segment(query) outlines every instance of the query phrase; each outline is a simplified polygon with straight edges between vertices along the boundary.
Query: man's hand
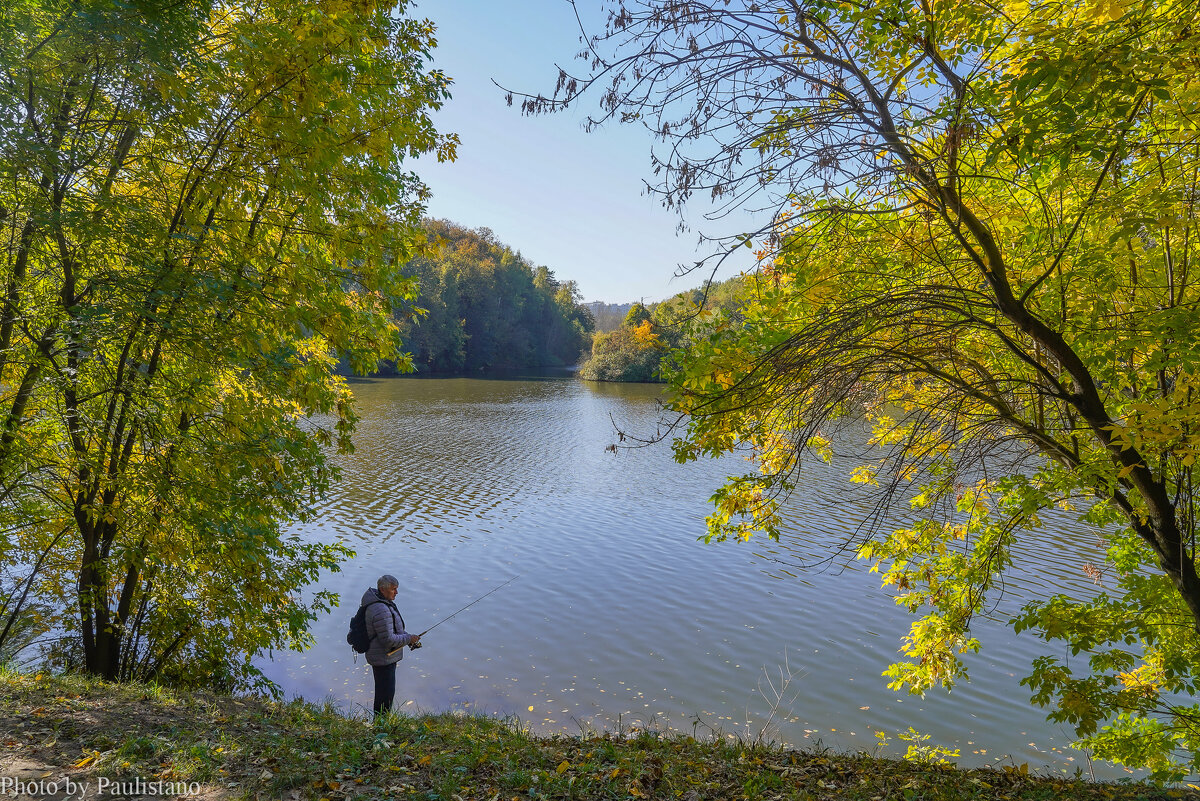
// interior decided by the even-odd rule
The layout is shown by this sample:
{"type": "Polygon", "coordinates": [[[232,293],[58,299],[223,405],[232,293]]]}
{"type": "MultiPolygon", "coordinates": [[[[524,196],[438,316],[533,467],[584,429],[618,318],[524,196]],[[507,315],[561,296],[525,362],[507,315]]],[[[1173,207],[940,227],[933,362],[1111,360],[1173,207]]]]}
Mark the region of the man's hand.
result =
{"type": "Polygon", "coordinates": [[[413,635],[409,643],[410,650],[414,650],[421,647],[420,640],[420,635],[413,635]]]}

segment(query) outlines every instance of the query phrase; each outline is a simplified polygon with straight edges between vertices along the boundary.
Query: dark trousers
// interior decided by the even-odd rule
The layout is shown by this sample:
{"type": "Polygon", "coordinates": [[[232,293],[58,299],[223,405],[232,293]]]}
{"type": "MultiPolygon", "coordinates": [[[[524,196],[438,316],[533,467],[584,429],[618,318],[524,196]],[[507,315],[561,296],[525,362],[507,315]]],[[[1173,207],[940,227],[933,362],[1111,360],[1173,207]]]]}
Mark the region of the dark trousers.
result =
{"type": "Polygon", "coordinates": [[[396,680],[396,662],[382,666],[372,666],[375,688],[373,710],[376,715],[391,711],[395,694],[396,680]]]}

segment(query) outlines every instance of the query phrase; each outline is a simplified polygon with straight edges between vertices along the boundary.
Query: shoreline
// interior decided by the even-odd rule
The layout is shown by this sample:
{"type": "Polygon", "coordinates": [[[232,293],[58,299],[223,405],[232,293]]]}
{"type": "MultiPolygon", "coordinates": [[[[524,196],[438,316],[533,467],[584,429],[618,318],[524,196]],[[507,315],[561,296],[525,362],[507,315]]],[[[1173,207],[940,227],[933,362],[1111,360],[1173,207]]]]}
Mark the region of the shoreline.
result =
{"type": "Polygon", "coordinates": [[[868,754],[841,754],[819,747],[807,752],[748,742],[709,741],[645,731],[631,737],[605,732],[583,736],[535,736],[520,721],[458,714],[393,715],[380,722],[344,715],[332,705],[172,690],[150,685],[110,685],[88,677],[4,672],[0,684],[0,779],[44,782],[24,788],[50,790],[48,782],[58,782],[58,794],[3,793],[5,799],[191,798],[196,799],[444,799],[448,801],[509,801],[513,799],[743,799],[753,801],[784,799],[1055,799],[1059,800],[1200,798],[1196,787],[1160,788],[1133,782],[1109,783],[1034,774],[1024,766],[964,769],[936,763],[879,758],[868,754]]]}

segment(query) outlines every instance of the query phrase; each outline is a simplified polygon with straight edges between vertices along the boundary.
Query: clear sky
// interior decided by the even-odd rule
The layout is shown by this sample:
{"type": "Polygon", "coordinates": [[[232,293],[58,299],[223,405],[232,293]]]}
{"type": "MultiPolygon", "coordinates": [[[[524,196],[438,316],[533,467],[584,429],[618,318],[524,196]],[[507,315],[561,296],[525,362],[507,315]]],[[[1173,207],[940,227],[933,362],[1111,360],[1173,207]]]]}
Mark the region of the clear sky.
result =
{"type": "MultiPolygon", "coordinates": [[[[435,118],[440,130],[458,133],[462,140],[458,161],[447,164],[421,158],[414,167],[433,191],[427,214],[474,228],[489,227],[499,239],[535,264],[548,266],[560,280],[576,280],[585,299],[617,303],[637,300],[656,301],[700,284],[709,270],[674,279],[678,263],[693,263],[713,250],[712,243],[697,246],[698,232],[714,230],[700,219],[703,208],[687,211],[692,231],[676,234],[679,216],[642,191],[644,178],[653,178],[650,167],[651,135],[640,126],[612,124],[589,134],[582,130],[581,119],[597,106],[594,96],[577,111],[529,118],[505,103],[504,94],[491,80],[517,90],[551,93],[558,75],[556,64],[577,72],[584,66],[573,57],[581,47],[575,15],[566,0],[422,0],[410,14],[432,19],[438,27],[435,63],[453,79],[453,98],[435,118]]],[[[734,272],[726,267],[717,279],[728,278],[734,272]]],[[[586,0],[579,5],[597,8],[597,0],[586,0]]]]}

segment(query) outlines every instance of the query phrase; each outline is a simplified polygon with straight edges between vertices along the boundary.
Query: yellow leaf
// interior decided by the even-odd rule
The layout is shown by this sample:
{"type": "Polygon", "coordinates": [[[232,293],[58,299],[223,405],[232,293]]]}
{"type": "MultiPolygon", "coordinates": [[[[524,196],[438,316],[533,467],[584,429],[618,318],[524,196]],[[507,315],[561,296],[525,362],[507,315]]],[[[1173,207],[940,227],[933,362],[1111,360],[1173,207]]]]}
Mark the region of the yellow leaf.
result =
{"type": "Polygon", "coordinates": [[[568,760],[564,760],[559,763],[556,769],[556,773],[561,774],[565,772],[570,766],[568,760]]]}
{"type": "Polygon", "coordinates": [[[417,764],[422,766],[431,764],[432,758],[429,754],[421,757],[417,760],[417,764]]]}
{"type": "Polygon", "coordinates": [[[661,341],[658,336],[654,333],[653,326],[650,320],[645,320],[633,330],[634,339],[640,349],[649,349],[661,346],[661,341]]]}
{"type": "Polygon", "coordinates": [[[1086,12],[1087,16],[1099,23],[1105,23],[1114,21],[1123,17],[1126,12],[1126,0],[1093,0],[1086,12]]]}

